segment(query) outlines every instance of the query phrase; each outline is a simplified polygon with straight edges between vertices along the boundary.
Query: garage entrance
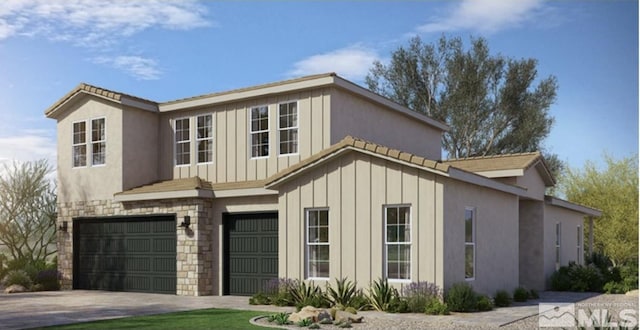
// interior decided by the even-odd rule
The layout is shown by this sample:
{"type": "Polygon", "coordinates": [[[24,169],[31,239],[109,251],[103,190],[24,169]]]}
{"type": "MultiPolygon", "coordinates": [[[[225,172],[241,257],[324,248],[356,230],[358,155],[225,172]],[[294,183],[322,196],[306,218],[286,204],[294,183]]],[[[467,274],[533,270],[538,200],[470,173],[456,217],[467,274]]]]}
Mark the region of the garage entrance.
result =
{"type": "Polygon", "coordinates": [[[277,213],[254,213],[252,214],[225,214],[223,218],[224,234],[224,285],[223,290],[224,294],[249,296],[261,291],[269,280],[278,278],[278,218],[277,213]]]}
{"type": "Polygon", "coordinates": [[[79,289],[142,292],[176,294],[176,219],[174,214],[164,216],[117,217],[109,218],[81,218],[73,220],[74,264],[73,289],[79,289]]]}

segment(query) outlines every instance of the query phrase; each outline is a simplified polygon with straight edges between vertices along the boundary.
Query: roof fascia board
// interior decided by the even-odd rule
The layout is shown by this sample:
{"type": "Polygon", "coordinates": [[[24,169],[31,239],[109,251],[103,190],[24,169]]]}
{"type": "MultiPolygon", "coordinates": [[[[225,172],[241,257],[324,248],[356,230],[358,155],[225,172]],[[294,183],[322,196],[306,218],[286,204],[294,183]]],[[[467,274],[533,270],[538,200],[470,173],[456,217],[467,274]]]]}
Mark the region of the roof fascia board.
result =
{"type": "Polygon", "coordinates": [[[326,161],[336,157],[347,151],[347,148],[340,148],[322,157],[317,159],[314,161],[301,167],[296,169],[290,173],[286,174],[286,175],[266,184],[265,187],[266,189],[270,189],[288,181],[302,172],[306,171],[306,169],[313,167],[320,162],[326,161]]]}
{"type": "Polygon", "coordinates": [[[437,128],[443,131],[448,131],[449,129],[448,125],[435,120],[427,116],[411,110],[384,97],[383,97],[364,88],[340,77],[336,77],[335,82],[336,85],[351,92],[359,95],[402,113],[403,114],[412,118],[428,124],[437,128]]]}
{"type": "Polygon", "coordinates": [[[45,116],[49,118],[56,118],[58,114],[63,112],[69,105],[74,103],[80,97],[84,96],[95,97],[113,103],[153,112],[158,112],[158,108],[154,105],[142,102],[123,96],[118,100],[97,93],[93,93],[82,89],[79,89],[71,95],[65,99],[62,103],[58,104],[54,107],[49,109],[45,112],[45,116]]]}
{"type": "Polygon", "coordinates": [[[175,191],[159,192],[140,193],[124,194],[118,194],[114,195],[114,200],[117,202],[132,202],[136,201],[157,200],[164,199],[187,198],[213,198],[214,196],[213,191],[209,190],[197,189],[192,190],[175,191]]]}
{"type": "Polygon", "coordinates": [[[551,205],[556,206],[578,212],[589,216],[598,217],[602,216],[602,211],[589,207],[583,205],[577,204],[561,199],[551,196],[545,196],[545,202],[551,205]]]}
{"type": "Polygon", "coordinates": [[[334,76],[326,76],[313,79],[293,82],[272,86],[268,86],[261,88],[238,91],[236,92],[232,91],[225,93],[180,101],[172,101],[168,103],[161,103],[159,106],[159,112],[166,112],[204,106],[214,104],[227,103],[252,98],[265,96],[297,90],[306,89],[330,85],[334,83],[334,76]]]}
{"type": "Polygon", "coordinates": [[[120,103],[123,105],[136,108],[138,109],[145,110],[152,112],[158,112],[158,107],[159,106],[146,103],[133,99],[129,98],[125,96],[122,96],[121,99],[120,103]]]}
{"type": "Polygon", "coordinates": [[[522,196],[526,193],[527,189],[522,187],[507,184],[499,182],[483,176],[470,172],[465,171],[454,167],[450,167],[449,172],[451,178],[461,181],[477,185],[512,194],[519,196],[522,196]]]}
{"type": "Polygon", "coordinates": [[[225,190],[213,191],[214,198],[242,197],[259,196],[277,195],[280,193],[276,190],[271,190],[264,188],[251,188],[247,189],[233,189],[225,190]]]}
{"type": "MultiPolygon", "coordinates": [[[[520,169],[508,169],[504,170],[500,170],[482,171],[474,172],[474,173],[490,178],[494,178],[515,177],[519,177],[524,175],[524,170],[520,169]]],[[[451,165],[454,166],[455,168],[455,165],[451,165]]]]}

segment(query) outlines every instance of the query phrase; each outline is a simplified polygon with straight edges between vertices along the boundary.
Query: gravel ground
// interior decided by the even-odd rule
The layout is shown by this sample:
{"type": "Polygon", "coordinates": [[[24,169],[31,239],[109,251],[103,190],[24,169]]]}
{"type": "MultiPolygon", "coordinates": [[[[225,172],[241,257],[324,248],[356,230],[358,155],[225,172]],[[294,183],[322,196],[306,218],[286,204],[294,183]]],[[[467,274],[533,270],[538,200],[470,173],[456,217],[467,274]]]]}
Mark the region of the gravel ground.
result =
{"type": "MultiPolygon", "coordinates": [[[[538,315],[517,319],[506,317],[505,324],[489,324],[485,321],[496,315],[502,309],[497,309],[492,312],[455,314],[448,316],[430,316],[418,314],[391,314],[375,312],[361,312],[365,317],[364,323],[352,325],[354,329],[382,329],[386,330],[415,329],[533,329],[539,329],[539,320],[538,315]]],[[[612,315],[610,322],[619,322],[621,316],[636,323],[631,326],[638,325],[638,296],[633,296],[602,294],[579,301],[575,303],[575,312],[588,316],[606,309],[612,315]]],[[[257,324],[267,326],[275,326],[264,319],[257,320],[257,324]]],[[[528,310],[537,310],[537,301],[529,304],[528,310]]],[[[321,329],[340,329],[332,325],[321,325],[321,329]]],[[[302,329],[296,325],[285,327],[289,329],[302,329]]],[[[564,329],[562,328],[543,328],[547,329],[564,329]]]]}

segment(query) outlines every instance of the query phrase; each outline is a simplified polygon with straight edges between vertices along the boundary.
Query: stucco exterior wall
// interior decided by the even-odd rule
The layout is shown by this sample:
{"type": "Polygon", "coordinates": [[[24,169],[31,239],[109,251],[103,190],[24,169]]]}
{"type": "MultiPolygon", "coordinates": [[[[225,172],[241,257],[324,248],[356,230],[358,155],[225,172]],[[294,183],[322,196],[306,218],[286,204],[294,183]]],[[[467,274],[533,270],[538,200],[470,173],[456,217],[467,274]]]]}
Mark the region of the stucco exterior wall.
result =
{"type": "Polygon", "coordinates": [[[64,220],[68,222],[68,232],[59,231],[57,243],[58,251],[58,268],[62,277],[62,289],[72,289],[73,280],[73,221],[78,218],[140,215],[154,215],[175,214],[178,224],[187,214],[191,219],[191,224],[188,230],[177,228],[177,255],[176,259],[177,281],[176,295],[188,295],[197,296],[213,294],[214,290],[213,258],[214,252],[211,243],[214,231],[211,200],[201,199],[177,199],[173,200],[118,203],[107,200],[68,202],[58,204],[58,217],[56,226],[60,226],[64,220]]]}
{"type": "Polygon", "coordinates": [[[547,288],[549,288],[549,278],[556,269],[556,223],[561,223],[560,248],[560,266],[568,265],[571,261],[579,263],[583,263],[584,253],[584,219],[582,214],[563,208],[545,203],[544,208],[544,243],[543,247],[544,251],[544,277],[546,280],[547,288]],[[578,254],[578,240],[577,227],[580,226],[582,235],[581,240],[582,244],[581,249],[582,253],[578,254]]]}
{"type": "MultiPolygon", "coordinates": [[[[114,193],[122,191],[123,184],[122,159],[123,155],[122,142],[122,119],[122,109],[118,106],[93,96],[84,96],[76,101],[76,110],[68,111],[60,116],[57,123],[57,151],[58,199],[59,203],[95,200],[103,200],[112,198],[114,193]],[[105,165],[91,166],[88,158],[87,162],[88,166],[74,168],[72,155],[73,123],[80,121],[87,121],[87,128],[90,128],[90,119],[105,118],[106,128],[106,158],[105,165]]],[[[85,137],[90,141],[90,131],[85,137]]],[[[89,142],[87,149],[91,146],[89,142]]],[[[89,158],[90,153],[86,153],[89,158]]]]}
{"type": "MultiPolygon", "coordinates": [[[[213,253],[213,269],[212,269],[214,285],[212,295],[223,295],[223,289],[224,272],[223,265],[224,255],[226,252],[223,247],[224,223],[223,219],[225,213],[235,214],[240,213],[271,212],[278,212],[278,195],[272,195],[268,196],[240,197],[215,199],[213,205],[213,228],[211,245],[213,253]]],[[[280,236],[278,240],[283,240],[280,236]]],[[[279,259],[279,263],[284,262],[279,259]]]]}
{"type": "Polygon", "coordinates": [[[158,152],[159,150],[159,114],[148,111],[133,109],[126,109],[122,113],[123,118],[122,125],[122,139],[123,143],[122,148],[123,191],[136,187],[152,183],[159,180],[158,166],[159,160],[158,152]]]}
{"type": "Polygon", "coordinates": [[[264,179],[330,146],[330,96],[328,87],[309,91],[303,91],[257,98],[240,102],[216,105],[193,110],[175,111],[162,114],[160,126],[160,161],[161,165],[160,176],[165,179],[175,179],[197,176],[215,183],[250,181],[264,179]],[[278,103],[298,101],[298,154],[278,155],[278,103]],[[269,157],[251,158],[250,149],[250,109],[253,107],[267,105],[269,109],[269,157]],[[195,136],[195,116],[212,113],[214,125],[214,158],[212,164],[197,164],[195,136]],[[174,119],[191,117],[191,165],[175,166],[174,153],[174,119]]]}
{"type": "Polygon", "coordinates": [[[503,289],[510,291],[518,286],[519,277],[518,260],[519,256],[518,203],[517,196],[453,180],[448,178],[444,184],[444,250],[445,270],[444,275],[446,288],[457,282],[465,282],[465,225],[464,220],[466,207],[475,208],[476,215],[475,228],[476,241],[475,248],[475,279],[468,281],[477,292],[493,295],[496,290],[503,289]]]}
{"type": "Polygon", "coordinates": [[[523,176],[519,177],[518,176],[515,184],[527,188],[525,195],[528,198],[534,199],[540,201],[544,200],[545,193],[546,187],[542,178],[535,167],[531,167],[525,171],[523,176]]]}
{"type": "Polygon", "coordinates": [[[331,144],[337,143],[347,135],[353,136],[430,159],[441,160],[441,142],[442,132],[434,127],[396,111],[387,109],[373,102],[340,89],[331,89],[331,144]]]}
{"type": "Polygon", "coordinates": [[[519,265],[519,271],[520,285],[524,286],[529,289],[541,290],[545,290],[544,263],[545,250],[543,249],[544,235],[544,206],[543,202],[530,200],[521,200],[519,208],[519,237],[520,241],[519,246],[519,254],[520,258],[519,265]]]}
{"type": "MultiPolygon", "coordinates": [[[[409,205],[411,209],[411,281],[428,281],[442,286],[443,280],[442,257],[441,223],[442,187],[435,175],[428,172],[357,152],[349,152],[320,165],[282,185],[279,189],[279,277],[306,279],[305,211],[311,208],[329,208],[330,279],[346,277],[357,282],[360,287],[366,287],[373,281],[384,276],[384,205],[409,205]]],[[[398,288],[409,281],[390,281],[398,288]]]]}

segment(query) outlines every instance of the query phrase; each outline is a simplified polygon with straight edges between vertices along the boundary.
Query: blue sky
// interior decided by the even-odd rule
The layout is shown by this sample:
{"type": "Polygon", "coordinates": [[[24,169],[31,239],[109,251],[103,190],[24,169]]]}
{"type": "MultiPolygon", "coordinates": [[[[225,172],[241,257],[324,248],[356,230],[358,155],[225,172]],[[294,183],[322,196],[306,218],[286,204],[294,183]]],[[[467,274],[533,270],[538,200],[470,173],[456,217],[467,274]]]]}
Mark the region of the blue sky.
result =
{"type": "Polygon", "coordinates": [[[412,36],[419,35],[427,42],[435,41],[443,34],[462,37],[467,43],[470,36],[487,38],[492,51],[511,58],[538,58],[539,77],[556,76],[559,82],[558,97],[550,112],[557,120],[544,146],[574,167],[582,167],[586,160],[599,161],[605,151],[617,158],[629,156],[638,152],[638,1],[551,1],[528,0],[514,1],[491,0],[433,2],[429,1],[389,2],[382,1],[280,2],[260,1],[197,2],[183,1],[112,1],[107,2],[59,0],[3,0],[0,6],[0,161],[48,158],[55,162],[55,121],[44,118],[43,111],[81,82],[87,83],[157,101],[165,101],[323,72],[334,72],[361,85],[373,60],[385,61],[396,48],[407,43],[412,36]]]}

